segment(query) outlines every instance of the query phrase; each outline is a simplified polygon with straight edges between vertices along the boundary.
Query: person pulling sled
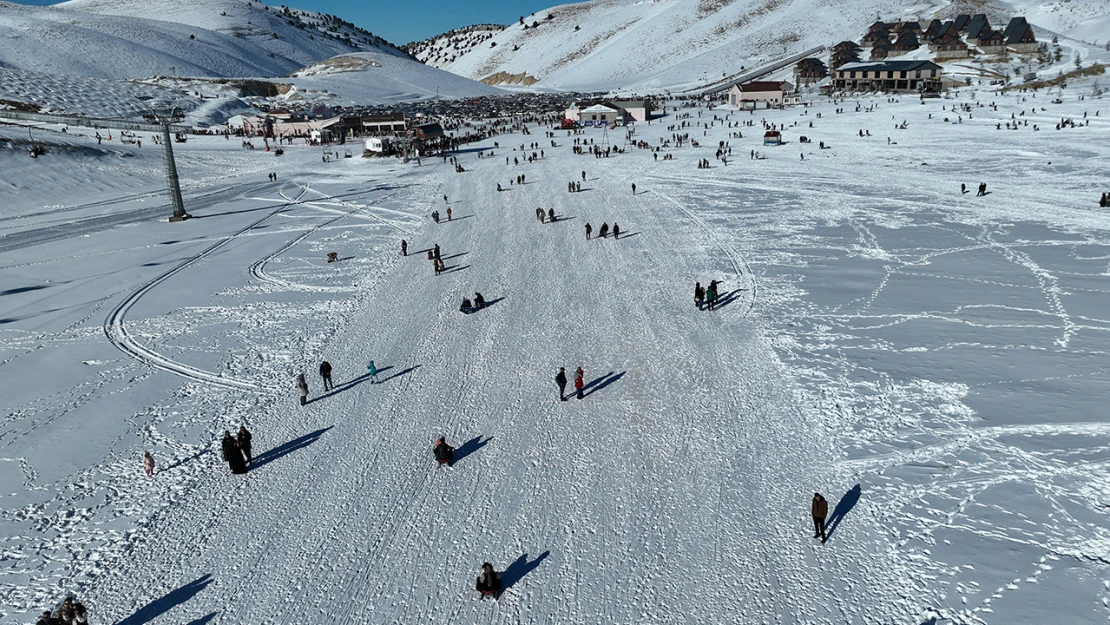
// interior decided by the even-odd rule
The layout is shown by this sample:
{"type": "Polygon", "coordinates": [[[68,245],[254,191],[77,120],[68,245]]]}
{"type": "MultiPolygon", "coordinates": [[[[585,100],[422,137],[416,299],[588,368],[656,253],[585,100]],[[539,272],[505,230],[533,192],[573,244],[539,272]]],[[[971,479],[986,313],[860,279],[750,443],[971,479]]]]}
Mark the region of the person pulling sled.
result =
{"type": "Polygon", "coordinates": [[[438,467],[445,464],[449,467],[453,466],[454,458],[454,448],[446,443],[443,435],[436,439],[433,451],[438,467]]]}
{"type": "Polygon", "coordinates": [[[493,596],[494,599],[498,599],[502,586],[501,574],[495,571],[490,563],[486,562],[482,564],[482,571],[476,582],[476,589],[480,592],[483,599],[487,596],[493,596]]]}

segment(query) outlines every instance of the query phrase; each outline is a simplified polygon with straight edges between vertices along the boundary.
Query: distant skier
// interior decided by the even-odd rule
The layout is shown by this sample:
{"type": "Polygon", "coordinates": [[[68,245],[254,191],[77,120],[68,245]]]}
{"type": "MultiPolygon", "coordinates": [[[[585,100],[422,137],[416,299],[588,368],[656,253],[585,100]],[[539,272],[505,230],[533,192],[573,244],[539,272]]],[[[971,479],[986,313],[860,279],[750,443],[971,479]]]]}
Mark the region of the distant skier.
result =
{"type": "Polygon", "coordinates": [[[454,458],[454,448],[446,443],[443,435],[436,439],[433,449],[433,453],[436,460],[439,465],[445,464],[449,467],[453,466],[454,458]]]}
{"type": "Polygon", "coordinates": [[[574,383],[576,391],[576,396],[580,401],[583,397],[584,377],[583,368],[579,367],[576,370],[574,383]]]}
{"type": "Polygon", "coordinates": [[[332,374],[332,367],[329,362],[325,360],[320,363],[319,368],[319,373],[323,380],[325,391],[332,390],[333,386],[331,374],[332,374]]]}
{"type": "Polygon", "coordinates": [[[153,457],[149,451],[144,451],[143,456],[143,463],[146,475],[149,477],[153,475],[155,468],[155,461],[153,457]]]}
{"type": "Polygon", "coordinates": [[[452,210],[449,206],[446,211],[448,221],[452,221],[452,210]]]}
{"type": "Polygon", "coordinates": [[[371,378],[371,383],[378,383],[377,376],[378,371],[373,360],[370,360],[367,368],[369,374],[371,378]]]}
{"type": "Polygon", "coordinates": [[[568,380],[565,371],[565,367],[561,367],[555,377],[555,381],[559,389],[559,393],[560,401],[566,401],[565,390],[568,380]]]}
{"type": "Polygon", "coordinates": [[[245,425],[241,425],[237,435],[237,442],[247,464],[252,464],[253,460],[252,453],[252,435],[245,427],[245,425]]]}
{"type": "Polygon", "coordinates": [[[309,393],[309,389],[304,374],[302,373],[297,375],[297,380],[296,384],[300,395],[300,405],[304,407],[307,403],[307,398],[309,393]]]}
{"type": "Polygon", "coordinates": [[[407,249],[408,245],[406,240],[402,239],[401,246],[403,256],[407,256],[407,249]]]}
{"type": "Polygon", "coordinates": [[[820,537],[823,544],[826,540],[825,529],[824,525],[828,510],[828,501],[819,493],[815,493],[812,502],[812,513],[815,530],[814,538],[820,537]]]}
{"type": "Polygon", "coordinates": [[[592,231],[592,226],[587,222],[585,225],[586,240],[590,240],[591,239],[592,231]]]}
{"type": "Polygon", "coordinates": [[[502,581],[500,573],[495,572],[491,564],[487,562],[482,564],[481,573],[476,581],[476,588],[483,596],[492,595],[496,600],[501,590],[502,581]]]}
{"type": "Polygon", "coordinates": [[[497,183],[497,191],[500,192],[503,190],[501,184],[499,183],[497,183]]]}
{"type": "Polygon", "coordinates": [[[694,299],[696,307],[700,310],[702,309],[702,305],[705,298],[705,289],[700,284],[700,282],[696,282],[695,286],[694,295],[694,299]]]}
{"type": "Polygon", "coordinates": [[[586,180],[586,172],[583,170],[581,173],[582,182],[586,180]]]}
{"type": "Polygon", "coordinates": [[[449,203],[448,202],[448,196],[445,194],[443,197],[445,204],[449,203]]]}

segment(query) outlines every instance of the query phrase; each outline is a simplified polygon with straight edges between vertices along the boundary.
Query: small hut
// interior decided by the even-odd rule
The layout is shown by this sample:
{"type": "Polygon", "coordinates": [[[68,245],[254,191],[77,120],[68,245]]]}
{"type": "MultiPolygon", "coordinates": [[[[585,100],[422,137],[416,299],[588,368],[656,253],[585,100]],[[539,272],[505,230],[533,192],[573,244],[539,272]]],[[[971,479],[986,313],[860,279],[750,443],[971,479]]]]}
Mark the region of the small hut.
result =
{"type": "Polygon", "coordinates": [[[772,130],[765,132],[763,145],[767,146],[778,146],[783,144],[783,143],[780,131],[772,130]]]}

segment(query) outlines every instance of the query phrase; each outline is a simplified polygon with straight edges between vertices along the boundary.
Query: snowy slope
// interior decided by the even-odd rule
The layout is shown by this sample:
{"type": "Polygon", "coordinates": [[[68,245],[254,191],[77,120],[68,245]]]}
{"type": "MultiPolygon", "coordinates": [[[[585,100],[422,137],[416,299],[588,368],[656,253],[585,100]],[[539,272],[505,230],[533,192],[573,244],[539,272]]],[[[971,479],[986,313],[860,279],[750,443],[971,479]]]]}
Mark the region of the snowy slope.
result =
{"type": "Polygon", "coordinates": [[[205,76],[277,76],[334,55],[369,49],[403,56],[399,50],[365,32],[329,23],[319,15],[280,17],[275,9],[264,10],[262,4],[232,0],[205,0],[185,3],[166,0],[138,3],[127,0],[76,0],[52,7],[36,7],[0,2],[0,64],[29,71],[103,78],[136,78],[156,75],[205,76]],[[135,16],[158,16],[158,20],[135,16]],[[321,26],[304,27],[318,22],[321,26]]]}
{"type": "Polygon", "coordinates": [[[60,5],[61,8],[115,16],[150,15],[160,20],[201,28],[249,41],[276,56],[289,59],[303,65],[333,56],[359,50],[374,50],[400,55],[404,54],[381,38],[336,16],[282,6],[273,7],[251,0],[192,0],[185,2],[165,0],[70,0],[60,5]]]}
{"type": "Polygon", "coordinates": [[[444,162],[344,159],[324,164],[319,149],[295,144],[281,158],[212,136],[176,145],[191,221],[169,225],[158,148],[92,140],[90,129],[32,130],[48,154],[29,160],[26,129],[0,126],[0,357],[0,624],[26,624],[70,591],[87,603],[94,622],[133,625],[280,623],[695,623],[989,625],[1107,622],[1110,425],[1103,402],[1108,390],[1110,218],[1096,203],[1106,187],[1108,104],[1086,78],[1061,90],[1004,94],[968,89],[937,100],[878,97],[756,113],[678,107],[702,147],[664,145],[670,122],[637,125],[635,138],[654,147],[600,159],[572,153],[573,140],[602,142],[601,128],[556,137],[536,163],[509,165],[542,130],[501,135],[457,155],[463,174],[444,162]],[[242,424],[253,430],[255,464],[247,475],[229,475],[214,440],[242,424]],[[472,583],[483,560],[505,571],[507,590],[498,602],[478,600],[472,583]],[[553,378],[559,365],[585,367],[586,397],[559,403],[553,378]],[[724,305],[711,313],[693,308],[693,282],[723,279],[724,305]],[[831,514],[827,543],[813,540],[808,505],[814,490],[825,494],[831,514]],[[429,445],[441,433],[459,447],[455,467],[435,469],[429,445]],[[584,239],[585,223],[620,223],[622,238],[584,239]],[[762,120],[784,126],[785,147],[762,147],[762,120]],[[314,372],[323,358],[335,365],[336,390],[326,394],[314,372]],[[456,308],[476,290],[492,305],[472,316],[456,308]],[[307,372],[313,402],[299,407],[292,379],[307,372]],[[436,277],[423,252],[439,244],[449,272],[436,277]],[[153,452],[159,470],[149,479],[139,463],[144,449],[153,452]],[[988,183],[988,195],[961,194],[960,183],[988,183]],[[450,207],[453,221],[433,225],[427,213],[450,207]],[[555,210],[556,223],[537,222],[536,206],[555,210]],[[719,141],[732,153],[727,164],[713,157],[719,141]],[[380,370],[376,385],[365,374],[371,358],[380,370]]]}
{"type": "Polygon", "coordinates": [[[858,39],[878,16],[887,21],[908,18],[925,20],[962,11],[979,12],[987,10],[1004,16],[1025,15],[1041,29],[1068,29],[1083,20],[1110,13],[1110,4],[1106,0],[990,3],[937,0],[864,0],[848,3],[831,0],[597,0],[590,2],[562,5],[534,13],[467,51],[452,51],[452,37],[441,37],[425,45],[420,55],[438,66],[478,80],[489,79],[518,83],[527,75],[537,88],[568,89],[586,91],[614,89],[648,91],[694,87],[707,81],[792,54],[845,39],[858,39]]]}
{"type": "Polygon", "coordinates": [[[504,25],[486,24],[481,24],[453,30],[422,41],[405,44],[402,48],[416,59],[433,66],[438,67],[454,61],[458,56],[487,41],[495,34],[505,29],[504,25]]]}
{"type": "Polygon", "coordinates": [[[503,94],[503,90],[395,55],[376,52],[362,52],[332,58],[299,70],[281,82],[292,84],[297,88],[283,97],[288,101],[302,100],[350,104],[380,104],[427,99],[438,97],[447,98],[503,94]]]}

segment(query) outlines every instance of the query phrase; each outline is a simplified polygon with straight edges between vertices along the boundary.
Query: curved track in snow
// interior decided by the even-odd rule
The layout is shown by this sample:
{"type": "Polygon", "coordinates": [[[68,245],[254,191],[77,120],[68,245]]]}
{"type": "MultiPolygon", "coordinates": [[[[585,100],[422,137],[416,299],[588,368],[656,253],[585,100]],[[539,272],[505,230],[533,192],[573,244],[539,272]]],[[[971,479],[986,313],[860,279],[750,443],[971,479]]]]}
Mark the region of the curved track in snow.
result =
{"type": "Polygon", "coordinates": [[[127,313],[144,295],[192,265],[204,259],[223,246],[255,228],[262,223],[292,206],[305,192],[303,187],[296,197],[240,230],[220,240],[207,248],[139,287],[112,309],[103,325],[104,334],[113,345],[130,356],[154,368],[169,372],[194,381],[225,388],[262,393],[276,392],[277,388],[255,381],[234,378],[203,370],[170,358],[142,344],[129,333],[126,324],[127,313]]]}

